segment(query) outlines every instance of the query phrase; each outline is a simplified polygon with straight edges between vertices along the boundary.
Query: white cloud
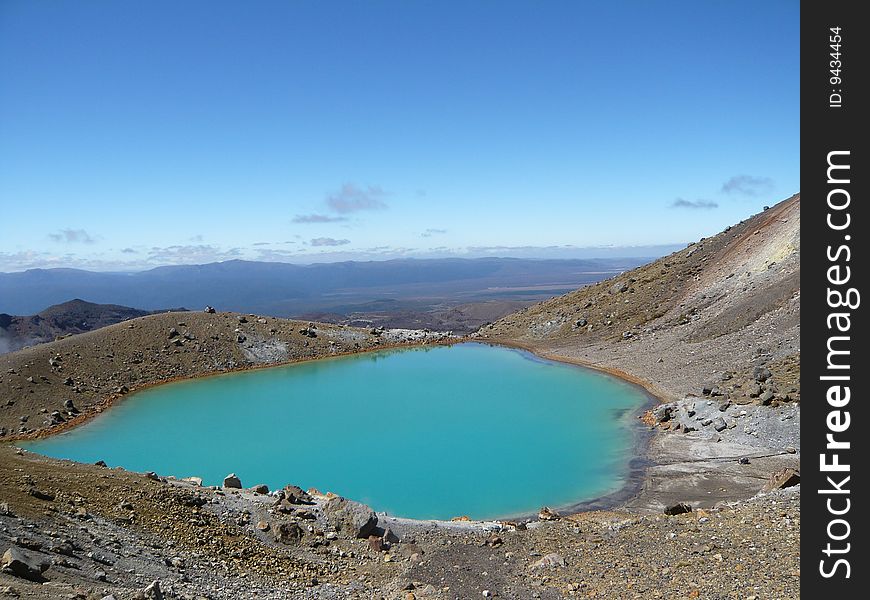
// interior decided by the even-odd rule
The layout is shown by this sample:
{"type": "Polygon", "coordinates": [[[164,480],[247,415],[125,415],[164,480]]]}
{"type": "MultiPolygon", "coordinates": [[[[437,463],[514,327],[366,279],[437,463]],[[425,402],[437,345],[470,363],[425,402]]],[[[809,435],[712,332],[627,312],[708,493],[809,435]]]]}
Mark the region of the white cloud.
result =
{"type": "Polygon", "coordinates": [[[352,183],[345,183],[339,192],[329,195],[326,200],[328,206],[334,211],[342,214],[366,210],[374,210],[388,208],[382,197],[386,197],[386,192],[379,186],[369,186],[362,188],[352,183]]]}
{"type": "Polygon", "coordinates": [[[48,237],[55,242],[92,244],[95,241],[92,236],[82,229],[71,229],[67,228],[54,233],[49,234],[48,237]]]}

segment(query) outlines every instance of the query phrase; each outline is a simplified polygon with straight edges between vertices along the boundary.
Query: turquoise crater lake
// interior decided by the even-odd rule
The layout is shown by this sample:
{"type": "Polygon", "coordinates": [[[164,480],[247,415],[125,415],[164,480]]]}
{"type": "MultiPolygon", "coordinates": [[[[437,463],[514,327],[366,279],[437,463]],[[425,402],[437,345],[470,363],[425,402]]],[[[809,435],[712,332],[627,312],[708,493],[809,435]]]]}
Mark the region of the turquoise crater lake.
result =
{"type": "Polygon", "coordinates": [[[649,400],[644,391],[628,382],[588,369],[540,359],[527,352],[473,343],[447,346],[382,351],[166,384],[135,393],[88,423],[56,436],[23,445],[32,452],[84,462],[106,461],[109,465],[179,477],[200,476],[206,485],[219,485],[227,473],[236,472],[246,487],[265,482],[273,490],[289,483],[338,493],[394,515],[417,518],[448,518],[462,514],[481,519],[528,514],[543,506],[565,506],[611,493],[624,485],[635,444],[631,414],[649,400]]]}

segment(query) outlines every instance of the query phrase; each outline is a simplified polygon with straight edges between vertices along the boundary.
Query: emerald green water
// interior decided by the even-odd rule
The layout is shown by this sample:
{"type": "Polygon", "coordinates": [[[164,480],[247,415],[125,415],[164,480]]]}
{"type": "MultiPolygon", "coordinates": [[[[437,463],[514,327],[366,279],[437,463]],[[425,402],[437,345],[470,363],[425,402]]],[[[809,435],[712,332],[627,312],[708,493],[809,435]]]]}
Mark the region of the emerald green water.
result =
{"type": "Polygon", "coordinates": [[[470,343],[444,347],[384,351],[167,384],[136,393],[79,428],[25,446],[36,453],[84,462],[106,461],[109,465],[179,477],[199,475],[206,485],[220,485],[226,473],[236,472],[246,487],[265,482],[273,490],[289,483],[334,492],[395,515],[418,518],[448,518],[462,514],[481,519],[527,514],[545,505],[557,507],[598,497],[622,487],[633,444],[629,413],[647,401],[644,392],[627,382],[587,369],[539,359],[526,352],[470,343]]]}

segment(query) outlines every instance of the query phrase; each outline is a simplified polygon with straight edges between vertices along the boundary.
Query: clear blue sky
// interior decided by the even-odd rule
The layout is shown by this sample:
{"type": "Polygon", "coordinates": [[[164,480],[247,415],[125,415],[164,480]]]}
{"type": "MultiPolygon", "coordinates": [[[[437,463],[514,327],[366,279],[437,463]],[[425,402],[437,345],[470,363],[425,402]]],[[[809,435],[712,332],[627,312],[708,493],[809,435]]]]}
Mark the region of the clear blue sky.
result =
{"type": "Polygon", "coordinates": [[[103,270],[240,258],[307,262],[333,259],[449,255],[569,255],[582,247],[655,245],[689,241],[715,232],[799,190],[799,5],[798,1],[734,2],[429,1],[282,2],[0,0],[0,272],[43,266],[71,266],[103,270]]]}

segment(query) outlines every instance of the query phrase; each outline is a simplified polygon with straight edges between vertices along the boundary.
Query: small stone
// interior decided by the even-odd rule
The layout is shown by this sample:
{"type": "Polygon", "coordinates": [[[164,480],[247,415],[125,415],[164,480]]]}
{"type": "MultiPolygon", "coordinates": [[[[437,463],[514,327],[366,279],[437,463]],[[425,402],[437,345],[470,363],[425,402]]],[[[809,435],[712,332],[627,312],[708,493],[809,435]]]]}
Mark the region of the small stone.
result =
{"type": "Polygon", "coordinates": [[[720,432],[726,429],[728,425],[724,418],[718,417],[712,421],[711,424],[716,431],[720,432]]]}
{"type": "Polygon", "coordinates": [[[625,292],[629,289],[629,285],[627,281],[619,281],[612,285],[609,291],[610,294],[616,294],[625,292]]]}
{"type": "Polygon", "coordinates": [[[561,516],[557,512],[550,508],[545,506],[540,509],[538,514],[539,520],[550,521],[558,520],[561,516]]]}
{"type": "Polygon", "coordinates": [[[269,530],[270,529],[270,525],[268,522],[264,521],[259,521],[256,525],[256,529],[260,531],[265,532],[269,530]]]}
{"type": "Polygon", "coordinates": [[[565,567],[566,563],[563,557],[556,553],[550,553],[541,558],[530,566],[530,570],[534,571],[554,569],[560,567],[565,567]]]}
{"type": "Polygon", "coordinates": [[[105,582],[107,581],[107,574],[106,572],[102,570],[97,570],[99,571],[96,571],[94,576],[98,581],[105,582]]]}
{"type": "Polygon", "coordinates": [[[390,545],[399,543],[400,539],[396,533],[390,528],[386,528],[386,529],[382,537],[385,543],[390,544],[390,545]]]}
{"type": "Polygon", "coordinates": [[[149,471],[144,473],[145,477],[151,480],[156,481],[160,481],[159,477],[156,473],[152,471],[149,471]]]}
{"type": "Polygon", "coordinates": [[[666,422],[672,418],[674,408],[673,404],[661,404],[652,409],[652,414],[657,423],[666,422]]]}
{"type": "Polygon", "coordinates": [[[178,331],[175,327],[171,327],[168,332],[168,338],[171,339],[179,335],[178,331]]]}
{"type": "Polygon", "coordinates": [[[680,502],[666,507],[663,512],[666,515],[672,516],[692,512],[692,507],[685,503],[680,502]]]}
{"type": "Polygon", "coordinates": [[[753,378],[758,382],[763,382],[771,377],[771,373],[768,368],[762,367],[755,367],[753,370],[753,378]]]}
{"type": "Polygon", "coordinates": [[[154,600],[163,600],[164,596],[161,590],[160,584],[159,580],[155,580],[143,590],[145,597],[154,600]]]}
{"type": "Polygon", "coordinates": [[[29,491],[30,495],[35,498],[46,501],[54,501],[56,496],[51,492],[38,489],[39,488],[32,487],[29,491]]]}
{"type": "Polygon", "coordinates": [[[269,489],[267,485],[263,484],[259,484],[252,487],[251,491],[255,493],[266,495],[269,493],[269,489]]]}

